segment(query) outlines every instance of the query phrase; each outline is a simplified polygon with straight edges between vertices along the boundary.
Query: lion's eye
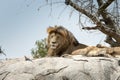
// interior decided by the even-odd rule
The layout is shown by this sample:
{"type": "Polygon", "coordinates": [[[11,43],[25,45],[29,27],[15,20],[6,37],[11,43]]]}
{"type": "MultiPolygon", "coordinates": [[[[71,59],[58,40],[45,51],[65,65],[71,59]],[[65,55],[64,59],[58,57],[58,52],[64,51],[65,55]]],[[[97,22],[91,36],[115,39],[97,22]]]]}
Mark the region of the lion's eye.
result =
{"type": "Polygon", "coordinates": [[[60,37],[61,36],[56,37],[59,39],[60,37]]]}
{"type": "Polygon", "coordinates": [[[53,35],[51,35],[50,38],[53,38],[53,35]]]}

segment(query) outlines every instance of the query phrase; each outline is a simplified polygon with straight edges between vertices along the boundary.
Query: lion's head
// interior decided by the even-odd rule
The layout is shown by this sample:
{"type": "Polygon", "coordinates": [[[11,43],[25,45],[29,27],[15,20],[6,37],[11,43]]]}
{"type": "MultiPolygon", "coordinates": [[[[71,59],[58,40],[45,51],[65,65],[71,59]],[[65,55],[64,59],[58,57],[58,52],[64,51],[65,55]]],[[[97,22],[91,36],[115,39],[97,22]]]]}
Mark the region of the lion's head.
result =
{"type": "Polygon", "coordinates": [[[48,56],[61,56],[63,54],[70,54],[73,48],[74,47],[80,44],[78,42],[71,32],[64,28],[65,27],[60,26],[56,26],[54,27],[50,27],[47,29],[48,37],[47,42],[48,52],[48,56]]]}

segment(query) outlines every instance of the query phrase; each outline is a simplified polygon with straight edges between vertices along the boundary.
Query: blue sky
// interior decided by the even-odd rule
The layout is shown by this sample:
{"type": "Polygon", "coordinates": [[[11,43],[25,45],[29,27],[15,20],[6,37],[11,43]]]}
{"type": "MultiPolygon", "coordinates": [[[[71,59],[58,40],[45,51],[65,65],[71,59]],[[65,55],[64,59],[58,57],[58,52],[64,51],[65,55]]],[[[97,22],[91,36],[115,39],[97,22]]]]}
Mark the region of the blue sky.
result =
{"type": "MultiPolygon", "coordinates": [[[[31,49],[35,47],[34,43],[35,43],[36,40],[40,40],[46,37],[47,37],[47,35],[46,31],[47,27],[57,25],[61,25],[65,27],[72,32],[79,41],[80,42],[89,45],[95,45],[99,43],[104,44],[105,46],[105,43],[103,41],[105,36],[98,31],[85,31],[81,30],[79,25],[78,24],[78,12],[74,11],[74,12],[71,18],[69,16],[70,11],[73,9],[68,6],[65,10],[66,5],[62,4],[57,4],[52,7],[52,13],[50,6],[47,6],[40,8],[39,12],[38,9],[40,6],[45,4],[45,0],[0,0],[0,46],[2,46],[2,48],[7,55],[7,58],[21,57],[25,56],[23,55],[30,56],[31,54],[31,49]]],[[[0,58],[4,58],[5,57],[1,55],[0,58]]],[[[56,1],[58,0],[54,0],[56,1]]]]}

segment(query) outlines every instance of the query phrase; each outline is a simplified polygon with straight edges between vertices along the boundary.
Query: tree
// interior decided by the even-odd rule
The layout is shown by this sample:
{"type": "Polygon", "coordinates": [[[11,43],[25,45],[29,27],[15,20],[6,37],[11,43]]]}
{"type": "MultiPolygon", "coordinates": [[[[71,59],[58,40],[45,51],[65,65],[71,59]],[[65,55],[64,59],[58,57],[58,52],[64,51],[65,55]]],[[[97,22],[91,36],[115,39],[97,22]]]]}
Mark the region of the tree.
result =
{"type": "Polygon", "coordinates": [[[32,48],[31,51],[31,55],[32,53],[33,58],[45,57],[47,53],[46,42],[46,40],[44,39],[42,40],[39,41],[38,39],[35,43],[36,47],[37,48],[32,48]]]}
{"type": "Polygon", "coordinates": [[[0,54],[2,54],[6,56],[6,55],[3,51],[0,45],[0,54]]]}
{"type": "MultiPolygon", "coordinates": [[[[90,27],[84,26],[80,21],[82,20],[78,21],[82,24],[80,25],[83,25],[82,29],[87,30],[98,30],[102,32],[102,33],[106,35],[106,40],[104,41],[112,46],[110,47],[120,46],[120,8],[119,4],[120,6],[120,1],[118,0],[65,0],[64,4],[65,3],[68,6],[72,7],[74,9],[79,12],[80,16],[79,14],[79,19],[83,19],[81,17],[83,16],[90,22],[96,26],[88,26],[90,27]]],[[[49,3],[48,4],[50,3],[47,1],[51,1],[53,2],[49,2],[51,3],[49,4],[54,3],[52,4],[56,3],[58,3],[51,0],[45,0],[49,3]]],[[[59,0],[61,1],[63,0],[59,0]]]]}

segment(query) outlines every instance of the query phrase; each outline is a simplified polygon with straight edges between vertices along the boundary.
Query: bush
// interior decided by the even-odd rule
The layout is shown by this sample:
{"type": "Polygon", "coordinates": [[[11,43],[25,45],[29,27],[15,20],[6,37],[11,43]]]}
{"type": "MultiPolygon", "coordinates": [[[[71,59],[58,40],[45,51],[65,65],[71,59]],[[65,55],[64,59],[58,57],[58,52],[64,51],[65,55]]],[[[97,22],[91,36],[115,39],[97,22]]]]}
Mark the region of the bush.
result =
{"type": "Polygon", "coordinates": [[[45,57],[47,53],[46,43],[46,39],[42,39],[44,40],[39,40],[41,41],[38,40],[35,42],[36,48],[32,48],[31,51],[31,53],[34,59],[35,58],[45,57]]]}

